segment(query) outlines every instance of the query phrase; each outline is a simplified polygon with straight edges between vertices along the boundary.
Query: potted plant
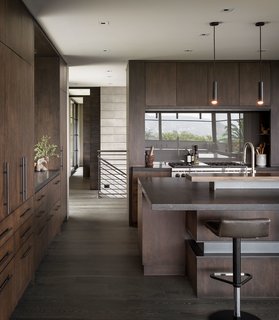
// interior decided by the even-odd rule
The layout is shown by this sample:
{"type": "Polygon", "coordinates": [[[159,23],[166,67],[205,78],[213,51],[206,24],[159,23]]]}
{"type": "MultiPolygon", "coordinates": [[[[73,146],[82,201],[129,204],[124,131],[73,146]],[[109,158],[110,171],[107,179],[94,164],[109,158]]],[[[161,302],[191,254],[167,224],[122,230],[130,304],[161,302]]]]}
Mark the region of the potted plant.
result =
{"type": "Polygon", "coordinates": [[[45,135],[41,137],[41,138],[38,142],[34,147],[35,157],[34,156],[35,164],[35,170],[38,171],[46,171],[48,170],[47,165],[49,161],[50,157],[59,157],[59,156],[56,152],[58,146],[49,142],[51,138],[47,135],[45,135]]]}

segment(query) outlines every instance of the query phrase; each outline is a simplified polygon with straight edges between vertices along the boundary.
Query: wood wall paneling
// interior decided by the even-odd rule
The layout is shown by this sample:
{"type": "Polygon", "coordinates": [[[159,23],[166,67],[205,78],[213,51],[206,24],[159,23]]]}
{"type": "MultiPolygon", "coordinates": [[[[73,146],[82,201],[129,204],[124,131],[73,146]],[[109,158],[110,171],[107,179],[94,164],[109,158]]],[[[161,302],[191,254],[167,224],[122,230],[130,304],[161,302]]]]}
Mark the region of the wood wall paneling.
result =
{"type": "Polygon", "coordinates": [[[176,106],[176,62],[146,62],[146,105],[151,106],[176,106]]]}
{"type": "MultiPolygon", "coordinates": [[[[260,79],[260,66],[259,62],[241,62],[240,65],[240,106],[253,106],[257,105],[258,91],[258,82],[260,79]]],[[[270,105],[270,62],[262,62],[262,77],[264,84],[264,105],[270,105]]]]}
{"type": "MultiPolygon", "coordinates": [[[[216,62],[215,67],[215,79],[218,83],[218,106],[239,106],[239,63],[235,62],[216,62]]],[[[208,104],[211,105],[210,101],[211,101],[212,97],[214,72],[213,62],[208,64],[209,69],[208,80],[208,104]]]]}
{"type": "Polygon", "coordinates": [[[100,111],[100,88],[91,88],[91,110],[92,114],[91,121],[90,154],[90,186],[91,190],[99,190],[98,167],[98,159],[97,155],[100,148],[100,111]]]}
{"type": "Polygon", "coordinates": [[[129,197],[129,224],[134,226],[134,219],[131,212],[133,204],[132,192],[132,166],[144,166],[145,162],[144,156],[145,144],[145,69],[145,64],[141,61],[129,61],[127,69],[127,90],[128,94],[127,101],[127,139],[127,159],[129,171],[129,179],[128,183],[129,197]]]}
{"type": "MultiPolygon", "coordinates": [[[[59,74],[60,62],[58,57],[36,57],[35,60],[35,143],[44,135],[47,135],[51,137],[51,143],[58,145],[58,154],[60,149],[60,117],[59,113],[60,107],[60,85],[59,74]]],[[[54,157],[50,159],[49,165],[49,169],[60,169],[60,159],[54,157]]]]}
{"type": "Polygon", "coordinates": [[[270,137],[271,142],[270,149],[270,162],[271,166],[279,166],[279,145],[278,141],[279,133],[279,89],[278,91],[279,83],[279,63],[278,61],[276,62],[272,62],[271,65],[271,76],[272,82],[271,90],[272,94],[271,99],[271,117],[270,122],[271,126],[270,137]]]}
{"type": "Polygon", "coordinates": [[[208,63],[196,62],[177,62],[177,72],[177,106],[205,106],[209,104],[208,95],[208,63]]]}

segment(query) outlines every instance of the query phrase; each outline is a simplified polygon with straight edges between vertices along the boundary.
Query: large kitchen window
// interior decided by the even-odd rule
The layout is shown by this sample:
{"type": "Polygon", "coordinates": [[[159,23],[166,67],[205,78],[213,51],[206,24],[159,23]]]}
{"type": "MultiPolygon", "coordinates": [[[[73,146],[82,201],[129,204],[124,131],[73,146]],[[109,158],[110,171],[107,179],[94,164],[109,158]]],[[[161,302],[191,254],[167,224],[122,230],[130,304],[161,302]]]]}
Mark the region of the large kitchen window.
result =
{"type": "Polygon", "coordinates": [[[190,150],[193,145],[198,145],[200,155],[204,158],[226,158],[235,159],[239,158],[243,148],[244,140],[244,113],[234,112],[203,112],[199,113],[181,112],[146,112],[145,117],[145,131],[146,149],[153,145],[157,151],[157,155],[163,160],[172,160],[185,154],[185,149],[190,150]]]}

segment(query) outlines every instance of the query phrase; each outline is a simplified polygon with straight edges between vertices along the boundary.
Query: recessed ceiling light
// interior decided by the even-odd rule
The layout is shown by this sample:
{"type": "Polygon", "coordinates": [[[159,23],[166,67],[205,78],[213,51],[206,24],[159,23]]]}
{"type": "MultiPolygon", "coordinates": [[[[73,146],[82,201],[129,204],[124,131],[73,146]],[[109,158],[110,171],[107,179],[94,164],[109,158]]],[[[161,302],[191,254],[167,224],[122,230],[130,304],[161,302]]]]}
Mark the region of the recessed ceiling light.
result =
{"type": "Polygon", "coordinates": [[[107,49],[103,49],[103,53],[104,52],[108,53],[110,51],[107,49]]]}
{"type": "Polygon", "coordinates": [[[220,11],[224,12],[233,12],[234,10],[234,8],[225,8],[220,11]]]}
{"type": "Polygon", "coordinates": [[[184,52],[189,53],[193,51],[192,49],[185,49],[184,52]]]}
{"type": "Polygon", "coordinates": [[[111,70],[107,70],[108,73],[111,73],[113,71],[111,70]]]}
{"type": "Polygon", "coordinates": [[[98,24],[103,25],[109,25],[109,21],[105,21],[103,20],[98,22],[100,23],[98,24]]]}
{"type": "Polygon", "coordinates": [[[210,33],[204,33],[200,34],[200,36],[205,37],[210,35],[210,33]]]}

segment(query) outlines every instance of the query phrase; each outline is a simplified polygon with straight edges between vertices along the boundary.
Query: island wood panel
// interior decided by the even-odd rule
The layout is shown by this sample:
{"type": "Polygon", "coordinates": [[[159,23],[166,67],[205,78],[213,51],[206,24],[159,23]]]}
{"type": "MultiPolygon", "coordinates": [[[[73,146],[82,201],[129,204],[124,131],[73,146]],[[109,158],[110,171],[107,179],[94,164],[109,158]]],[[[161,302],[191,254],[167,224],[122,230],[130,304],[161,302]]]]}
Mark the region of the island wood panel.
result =
{"type": "Polygon", "coordinates": [[[142,211],[141,204],[138,200],[138,178],[143,177],[170,177],[171,175],[171,170],[150,169],[142,168],[141,172],[139,168],[136,168],[136,170],[132,168],[132,174],[131,172],[132,177],[131,182],[131,190],[132,190],[130,198],[131,200],[131,205],[129,209],[130,223],[131,226],[137,226],[138,216],[138,214],[142,211]]]}
{"type": "MultiPolygon", "coordinates": [[[[239,63],[235,62],[215,62],[215,79],[218,84],[218,106],[239,106],[239,100],[240,102],[239,93],[239,63]]],[[[210,101],[212,100],[213,85],[214,77],[214,68],[213,63],[209,63],[208,82],[208,97],[209,105],[211,105],[210,101]]]]}
{"type": "MultiPolygon", "coordinates": [[[[242,62],[239,64],[240,70],[240,106],[257,106],[258,92],[258,83],[260,79],[260,66],[259,62],[242,62]]],[[[270,100],[270,91],[271,87],[270,80],[271,82],[270,75],[270,62],[262,62],[262,78],[264,85],[264,106],[270,105],[271,101],[270,100]]]]}
{"type": "Polygon", "coordinates": [[[279,241],[279,236],[278,232],[279,228],[279,217],[278,212],[272,211],[232,211],[226,210],[228,211],[187,211],[186,217],[187,223],[187,229],[190,233],[195,241],[227,241],[231,238],[220,238],[215,235],[207,228],[205,226],[206,221],[224,218],[232,219],[267,218],[271,218],[270,232],[269,237],[262,238],[261,241],[268,240],[279,241]]]}
{"type": "Polygon", "coordinates": [[[177,68],[177,80],[176,78],[177,86],[177,106],[206,106],[209,104],[208,95],[208,63],[196,62],[179,62],[176,64],[177,68]]]}
{"type": "MultiPolygon", "coordinates": [[[[186,242],[187,275],[194,291],[198,298],[226,297],[231,298],[233,295],[233,290],[231,285],[214,280],[209,275],[214,272],[232,272],[232,259],[230,255],[220,255],[216,256],[212,255],[204,256],[196,256],[188,242],[186,242]]],[[[241,260],[241,268],[242,272],[246,272],[252,274],[253,278],[241,288],[241,295],[245,297],[278,297],[279,293],[278,279],[279,279],[278,257],[265,255],[261,256],[248,256],[242,255],[241,260]]]]}
{"type": "Polygon", "coordinates": [[[143,195],[142,203],[143,207],[142,214],[142,227],[141,229],[142,235],[138,237],[142,240],[141,246],[142,250],[142,262],[144,269],[144,275],[185,275],[185,245],[184,241],[186,233],[185,232],[185,211],[176,211],[171,214],[167,211],[152,211],[150,205],[143,195]]]}
{"type": "Polygon", "coordinates": [[[176,106],[176,62],[146,62],[145,66],[146,74],[146,106],[176,106]]]}

